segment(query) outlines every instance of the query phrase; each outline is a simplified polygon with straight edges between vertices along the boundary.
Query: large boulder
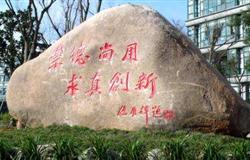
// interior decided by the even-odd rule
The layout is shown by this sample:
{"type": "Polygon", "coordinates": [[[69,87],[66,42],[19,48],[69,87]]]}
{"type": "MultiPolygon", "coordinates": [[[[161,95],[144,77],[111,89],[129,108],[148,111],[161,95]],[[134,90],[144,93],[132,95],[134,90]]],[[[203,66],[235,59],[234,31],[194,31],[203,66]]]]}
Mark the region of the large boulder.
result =
{"type": "Polygon", "coordinates": [[[244,135],[250,132],[250,107],[241,99],[224,78],[203,59],[200,52],[186,36],[176,29],[164,18],[157,12],[144,6],[132,5],[123,5],[100,12],[65,35],[38,57],[20,66],[13,74],[8,84],[7,99],[10,114],[18,119],[19,125],[27,125],[32,127],[40,125],[63,124],[87,126],[94,129],[113,128],[128,130],[135,130],[145,127],[156,129],[160,127],[173,130],[185,127],[204,128],[209,131],[225,132],[237,135],[244,135]]]}

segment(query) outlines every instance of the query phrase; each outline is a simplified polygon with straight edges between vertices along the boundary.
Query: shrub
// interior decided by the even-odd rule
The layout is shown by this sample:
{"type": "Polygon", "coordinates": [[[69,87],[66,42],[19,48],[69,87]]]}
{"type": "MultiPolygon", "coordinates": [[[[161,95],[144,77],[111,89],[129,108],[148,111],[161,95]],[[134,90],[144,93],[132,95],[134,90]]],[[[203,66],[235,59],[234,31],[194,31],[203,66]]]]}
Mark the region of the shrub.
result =
{"type": "Polygon", "coordinates": [[[184,138],[183,140],[177,139],[178,140],[173,140],[166,142],[167,143],[163,145],[163,150],[165,158],[171,160],[179,160],[190,159],[190,156],[187,151],[186,153],[186,149],[188,146],[186,141],[184,138]]]}
{"type": "Polygon", "coordinates": [[[93,135],[88,139],[90,148],[89,148],[87,153],[86,153],[85,157],[87,157],[87,159],[100,159],[107,160],[120,159],[120,157],[119,153],[115,151],[113,147],[114,147],[113,143],[106,139],[99,136],[93,135]]]}
{"type": "Polygon", "coordinates": [[[39,160],[43,159],[44,151],[45,153],[45,148],[39,148],[38,146],[40,142],[40,139],[38,137],[32,138],[34,137],[28,137],[22,142],[20,150],[17,154],[16,157],[19,157],[15,159],[32,159],[39,160]]]}
{"type": "Polygon", "coordinates": [[[1,123],[7,126],[9,123],[11,119],[11,117],[9,113],[4,113],[2,114],[1,112],[0,117],[0,119],[1,123]]]}
{"type": "Polygon", "coordinates": [[[219,145],[215,143],[210,142],[206,144],[205,143],[203,150],[203,160],[224,160],[227,158],[220,152],[222,151],[222,147],[219,147],[219,145]]]}
{"type": "Polygon", "coordinates": [[[79,147],[75,144],[73,140],[69,138],[62,138],[61,140],[57,141],[53,147],[53,157],[54,159],[67,160],[72,160],[77,159],[80,154],[80,152],[79,147]]]}
{"type": "Polygon", "coordinates": [[[129,160],[142,160],[147,158],[147,153],[145,144],[138,140],[134,142],[131,142],[131,140],[129,140],[125,142],[122,146],[122,151],[121,153],[122,159],[129,160]]]}
{"type": "Polygon", "coordinates": [[[239,143],[235,143],[234,148],[234,155],[233,153],[234,158],[238,160],[238,159],[241,160],[250,160],[250,144],[248,144],[244,142],[237,142],[239,143]]]}
{"type": "Polygon", "coordinates": [[[4,159],[9,159],[13,156],[12,153],[13,155],[12,151],[11,146],[6,142],[0,141],[0,158],[1,160],[4,159]]]}

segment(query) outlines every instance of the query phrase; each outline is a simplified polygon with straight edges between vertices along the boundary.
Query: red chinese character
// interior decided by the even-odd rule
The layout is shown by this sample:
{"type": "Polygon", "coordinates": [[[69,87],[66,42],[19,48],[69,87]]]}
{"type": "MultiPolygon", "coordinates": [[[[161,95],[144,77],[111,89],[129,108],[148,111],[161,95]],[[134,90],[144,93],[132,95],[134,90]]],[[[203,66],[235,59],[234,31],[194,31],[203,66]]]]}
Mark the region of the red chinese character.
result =
{"type": "Polygon", "coordinates": [[[156,82],[157,76],[154,75],[154,73],[148,74],[148,75],[144,73],[143,72],[141,76],[139,76],[138,84],[137,82],[136,86],[138,87],[134,88],[138,90],[147,89],[149,87],[151,87],[151,93],[149,98],[153,98],[154,94],[155,96],[156,90],[156,82]]]}
{"type": "Polygon", "coordinates": [[[157,118],[162,117],[161,112],[160,106],[159,105],[157,106],[152,107],[152,111],[153,117],[157,118]]]}
{"type": "Polygon", "coordinates": [[[164,119],[170,121],[168,120],[173,120],[175,118],[175,114],[174,111],[170,110],[164,110],[163,113],[163,117],[164,119]]]}
{"type": "Polygon", "coordinates": [[[118,72],[116,73],[115,73],[110,82],[109,87],[109,92],[113,91],[117,91],[119,88],[119,87],[123,89],[120,89],[126,92],[128,92],[129,88],[128,90],[128,82],[129,76],[129,72],[125,73],[127,74],[122,74],[118,72]],[[123,87],[120,87],[121,86],[123,87]]]}
{"type": "Polygon", "coordinates": [[[117,116],[120,116],[127,115],[126,106],[124,105],[122,105],[117,113],[117,116]]]}
{"type": "Polygon", "coordinates": [[[86,48],[83,44],[77,49],[74,48],[70,58],[71,58],[71,62],[74,64],[76,64],[80,66],[83,66],[90,58],[90,57],[86,52],[85,50],[86,48]]]}
{"type": "Polygon", "coordinates": [[[77,90],[79,90],[78,87],[78,83],[76,82],[78,79],[76,75],[77,74],[73,74],[71,79],[68,83],[67,89],[65,93],[64,94],[64,95],[68,93],[72,96],[75,95],[77,90]]]}
{"type": "Polygon", "coordinates": [[[133,108],[132,106],[130,113],[132,117],[136,116],[137,112],[137,108],[134,106],[133,108]]]}
{"type": "Polygon", "coordinates": [[[101,52],[99,55],[99,60],[109,60],[109,61],[113,58],[114,52],[113,48],[112,50],[112,45],[108,43],[105,43],[104,46],[103,46],[100,48],[101,52]]]}
{"type": "Polygon", "coordinates": [[[53,70],[57,69],[63,64],[62,62],[62,58],[64,50],[64,46],[63,45],[59,45],[54,51],[53,53],[49,58],[49,70],[53,70]]]}
{"type": "Polygon", "coordinates": [[[138,113],[143,114],[145,114],[145,119],[146,125],[148,128],[148,124],[149,114],[148,116],[149,109],[147,108],[150,108],[146,105],[144,106],[142,106],[140,112],[138,113]]]}
{"type": "Polygon", "coordinates": [[[137,43],[131,43],[133,44],[129,44],[127,47],[126,53],[125,54],[123,58],[122,57],[122,61],[128,61],[129,59],[130,62],[135,61],[137,61],[137,43]]]}
{"type": "Polygon", "coordinates": [[[92,79],[91,88],[86,92],[88,96],[89,95],[90,96],[94,94],[95,93],[100,94],[101,93],[99,84],[100,82],[100,77],[97,72],[94,76],[95,77],[90,78],[92,79]]]}

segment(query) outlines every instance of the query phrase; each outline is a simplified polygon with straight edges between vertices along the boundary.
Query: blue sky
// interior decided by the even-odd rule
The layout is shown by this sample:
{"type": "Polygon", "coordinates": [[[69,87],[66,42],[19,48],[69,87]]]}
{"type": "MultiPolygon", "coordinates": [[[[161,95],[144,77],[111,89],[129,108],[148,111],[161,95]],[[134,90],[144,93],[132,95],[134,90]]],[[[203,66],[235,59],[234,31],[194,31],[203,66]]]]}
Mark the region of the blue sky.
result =
{"type": "MultiPolygon", "coordinates": [[[[114,6],[127,3],[140,4],[146,5],[160,12],[160,13],[171,21],[171,19],[179,20],[184,23],[186,19],[187,15],[187,0],[103,0],[103,4],[102,8],[108,8],[114,6]]],[[[27,4],[28,0],[15,0],[20,8],[24,5],[27,4]]],[[[4,0],[0,0],[0,10],[4,10],[8,7],[5,4],[4,0]]]]}
{"type": "MultiPolygon", "coordinates": [[[[123,4],[129,3],[136,4],[140,4],[148,6],[158,11],[159,12],[171,22],[174,20],[184,26],[185,24],[186,19],[187,15],[187,0],[103,0],[102,10],[103,9],[104,9],[123,4]]],[[[26,8],[27,4],[29,0],[13,0],[13,1],[15,8],[26,8]]],[[[4,0],[0,0],[0,11],[6,10],[7,8],[6,4],[5,4],[4,0]]],[[[97,2],[95,1],[97,0],[92,0],[93,3],[97,2]]],[[[53,7],[55,7],[56,4],[55,3],[53,7]]],[[[48,27],[44,27],[45,30],[48,27]]],[[[186,31],[185,29],[184,32],[186,31]]]]}
{"type": "Polygon", "coordinates": [[[103,0],[104,2],[103,8],[109,7],[111,6],[115,6],[126,3],[141,4],[146,5],[158,11],[159,12],[170,21],[173,19],[181,21],[183,23],[185,22],[187,15],[187,0],[107,0],[103,0]]]}

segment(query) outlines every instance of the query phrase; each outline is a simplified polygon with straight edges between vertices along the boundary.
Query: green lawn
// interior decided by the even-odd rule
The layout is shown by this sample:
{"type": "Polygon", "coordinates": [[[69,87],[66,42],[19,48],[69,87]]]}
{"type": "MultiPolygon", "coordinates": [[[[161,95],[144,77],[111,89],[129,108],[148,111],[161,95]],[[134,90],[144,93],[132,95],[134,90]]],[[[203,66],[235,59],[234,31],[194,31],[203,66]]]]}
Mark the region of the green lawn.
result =
{"type": "Polygon", "coordinates": [[[55,159],[76,159],[82,157],[82,159],[126,159],[130,160],[137,159],[146,159],[150,151],[154,150],[157,153],[154,158],[157,159],[171,159],[175,160],[186,159],[205,159],[209,160],[224,159],[250,159],[250,140],[222,135],[208,134],[200,133],[196,132],[180,131],[173,132],[161,130],[155,130],[143,129],[139,131],[132,132],[117,130],[116,129],[95,131],[87,128],[74,126],[72,127],[64,125],[62,126],[53,125],[46,128],[23,129],[19,130],[13,129],[1,129],[0,134],[0,158],[5,159],[11,156],[18,159],[17,151],[20,151],[24,154],[21,154],[20,159],[43,159],[45,154],[45,148],[38,150],[40,144],[49,144],[52,149],[51,153],[46,153],[47,158],[49,156],[55,159]]]}

